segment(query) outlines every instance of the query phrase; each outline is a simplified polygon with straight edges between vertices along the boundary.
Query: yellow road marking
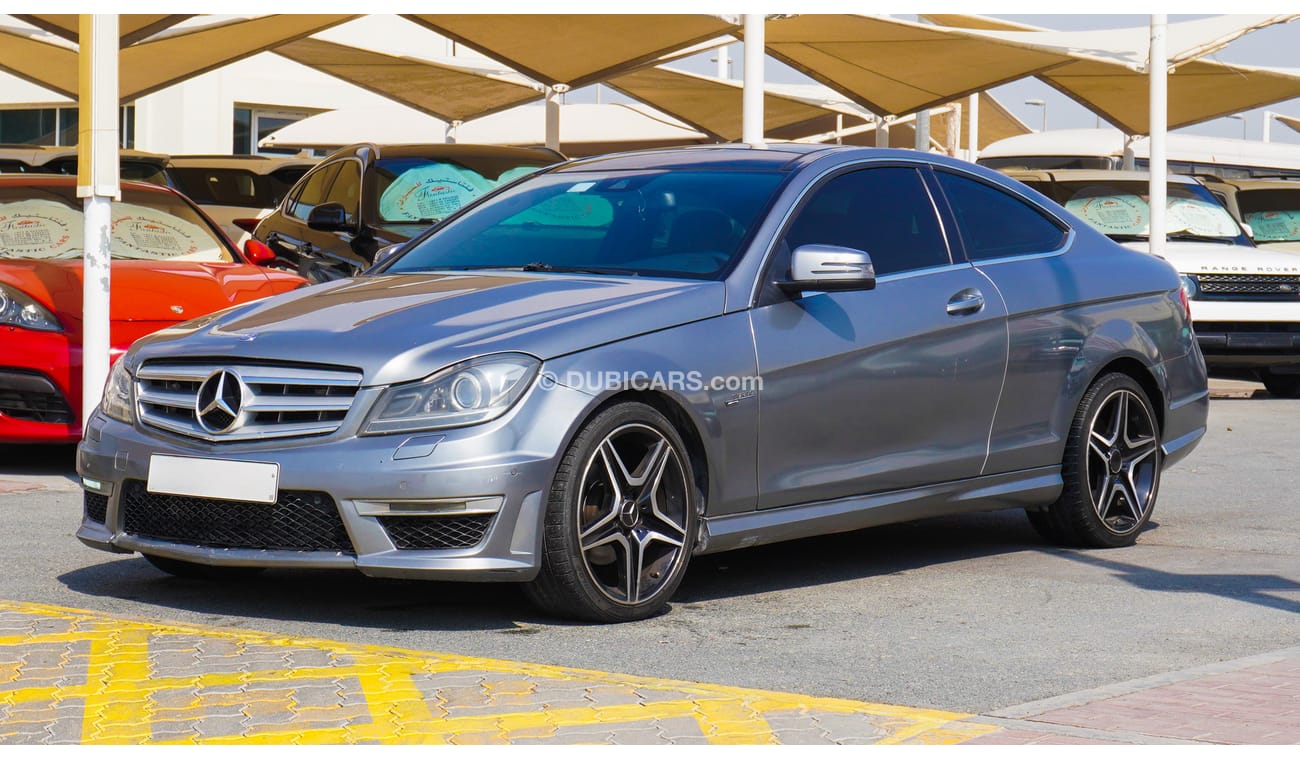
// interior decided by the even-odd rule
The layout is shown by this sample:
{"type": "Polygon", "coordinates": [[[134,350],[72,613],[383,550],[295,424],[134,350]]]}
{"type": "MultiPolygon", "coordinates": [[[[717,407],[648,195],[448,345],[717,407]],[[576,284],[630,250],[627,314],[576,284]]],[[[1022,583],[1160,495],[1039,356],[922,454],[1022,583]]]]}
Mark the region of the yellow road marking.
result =
{"type": "Polygon", "coordinates": [[[0,646],[20,647],[38,644],[89,642],[86,684],[47,687],[21,686],[22,668],[16,667],[12,689],[0,682],[0,707],[85,699],[81,738],[88,743],[151,742],[153,721],[186,722],[202,719],[205,710],[237,708],[246,730],[227,736],[192,736],[163,743],[327,743],[371,741],[390,743],[500,743],[514,739],[550,737],[562,728],[647,724],[660,720],[691,718],[711,743],[775,743],[779,740],[764,715],[774,712],[809,716],[819,713],[865,715],[885,734],[880,743],[955,743],[996,730],[994,726],[968,722],[967,714],[533,664],[276,635],[262,632],[113,618],[94,613],[46,605],[0,601],[0,610],[67,621],[69,631],[0,637],[0,646]],[[208,667],[239,666],[250,647],[325,652],[334,665],[154,676],[149,649],[151,637],[177,636],[233,642],[236,656],[218,658],[208,667]],[[547,709],[526,700],[536,687],[529,679],[574,683],[576,688],[614,690],[637,697],[635,702],[547,709]],[[423,692],[415,678],[461,672],[499,679],[481,683],[490,706],[519,709],[475,714],[473,705],[440,704],[441,691],[423,692]],[[299,704],[298,691],[319,688],[354,679],[365,701],[346,709],[340,704],[299,704]],[[188,689],[193,698],[161,707],[155,697],[156,693],[188,689]],[[337,722],[338,726],[316,728],[279,720],[287,713],[294,719],[337,722]],[[662,700],[640,695],[666,691],[662,700]]]}

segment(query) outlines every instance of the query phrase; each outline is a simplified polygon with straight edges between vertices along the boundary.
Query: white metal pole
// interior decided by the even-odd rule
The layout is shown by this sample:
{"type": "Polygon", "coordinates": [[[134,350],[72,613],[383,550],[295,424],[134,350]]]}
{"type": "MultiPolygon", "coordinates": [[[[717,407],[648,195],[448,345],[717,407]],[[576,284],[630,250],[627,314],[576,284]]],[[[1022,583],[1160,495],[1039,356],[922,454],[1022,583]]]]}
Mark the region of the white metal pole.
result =
{"type": "Polygon", "coordinates": [[[918,151],[923,152],[929,152],[930,148],[930,113],[929,109],[925,109],[916,113],[914,122],[915,136],[914,148],[918,151]]]}
{"type": "Polygon", "coordinates": [[[1149,193],[1150,213],[1150,254],[1164,257],[1166,234],[1167,163],[1166,158],[1167,105],[1167,65],[1166,38],[1167,14],[1152,14],[1150,21],[1150,49],[1148,67],[1150,83],[1149,117],[1150,181],[1149,193]]]}
{"type": "Polygon", "coordinates": [[[744,14],[744,53],[742,109],[742,141],[756,147],[764,147],[764,98],[765,18],[762,14],[744,14]]]}
{"type": "Polygon", "coordinates": [[[969,99],[969,125],[968,149],[967,160],[974,163],[977,159],[979,154],[979,104],[980,93],[973,93],[969,99]]]}
{"type": "Polygon", "coordinates": [[[84,199],[82,369],[82,421],[83,427],[100,402],[110,366],[110,311],[111,203],[120,198],[119,171],[118,103],[119,99],[118,73],[119,27],[117,14],[80,14],[79,19],[79,103],[77,196],[84,199]]]}
{"type": "Polygon", "coordinates": [[[559,98],[560,92],[557,87],[547,87],[545,95],[545,144],[547,148],[558,151],[560,147],[560,105],[559,98]]]}
{"type": "Polygon", "coordinates": [[[948,156],[958,157],[960,149],[961,140],[962,114],[962,105],[959,101],[951,104],[948,122],[948,133],[946,137],[946,148],[948,156]]]}
{"type": "Polygon", "coordinates": [[[1263,114],[1262,134],[1261,138],[1263,142],[1271,142],[1271,123],[1276,114],[1274,112],[1265,110],[1263,114]]]}
{"type": "Polygon", "coordinates": [[[729,63],[730,63],[729,54],[729,46],[724,46],[717,48],[717,78],[726,80],[730,78],[729,63]]]}
{"type": "Polygon", "coordinates": [[[877,117],[875,136],[875,147],[890,147],[890,131],[891,121],[890,117],[882,116],[877,117]]]}
{"type": "Polygon", "coordinates": [[[1139,139],[1137,135],[1126,135],[1124,137],[1124,142],[1122,164],[1121,168],[1126,171],[1133,171],[1136,167],[1136,162],[1135,143],[1139,139]]]}

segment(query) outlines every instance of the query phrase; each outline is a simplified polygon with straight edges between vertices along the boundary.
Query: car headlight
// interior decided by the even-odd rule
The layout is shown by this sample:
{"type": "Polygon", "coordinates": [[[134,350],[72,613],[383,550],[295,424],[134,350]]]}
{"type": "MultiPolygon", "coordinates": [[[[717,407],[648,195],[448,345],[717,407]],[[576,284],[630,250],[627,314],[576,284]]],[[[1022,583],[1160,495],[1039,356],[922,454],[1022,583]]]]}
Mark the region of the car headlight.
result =
{"type": "Polygon", "coordinates": [[[48,310],[24,292],[10,286],[0,284],[0,325],[8,325],[43,331],[61,332],[63,328],[57,318],[48,310]]]}
{"type": "Polygon", "coordinates": [[[126,362],[120,358],[113,367],[110,373],[103,392],[100,408],[106,416],[116,420],[128,423],[133,423],[133,383],[131,375],[125,366],[126,362]]]}
{"type": "Polygon", "coordinates": [[[1180,275],[1183,290],[1189,299],[1196,299],[1200,293],[1198,281],[1193,277],[1188,275],[1180,275]]]}
{"type": "Polygon", "coordinates": [[[420,431],[464,426],[486,422],[501,416],[513,406],[529,388],[537,374],[541,362],[532,356],[511,353],[488,356],[452,365],[419,382],[390,387],[376,402],[362,430],[362,434],[379,434],[420,431]]]}

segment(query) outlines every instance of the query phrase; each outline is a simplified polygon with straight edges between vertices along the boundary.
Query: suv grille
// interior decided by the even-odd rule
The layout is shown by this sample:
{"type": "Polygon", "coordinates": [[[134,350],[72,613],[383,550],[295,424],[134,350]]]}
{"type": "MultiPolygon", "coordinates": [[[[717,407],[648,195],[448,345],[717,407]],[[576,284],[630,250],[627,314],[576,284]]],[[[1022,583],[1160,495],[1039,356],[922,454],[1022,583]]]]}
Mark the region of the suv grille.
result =
{"type": "Polygon", "coordinates": [[[75,419],[67,400],[49,379],[39,374],[5,370],[0,372],[0,413],[16,419],[46,423],[71,424],[75,419]]]}
{"type": "Polygon", "coordinates": [[[486,534],[493,518],[492,514],[476,515],[400,517],[380,517],[379,521],[398,549],[440,549],[472,547],[481,542],[486,534]]]}
{"type": "Polygon", "coordinates": [[[86,518],[93,522],[103,524],[106,522],[106,517],[108,502],[108,496],[87,491],[84,494],[84,510],[86,518]]]}
{"type": "Polygon", "coordinates": [[[212,547],[308,551],[329,551],[353,554],[354,550],[332,498],[326,493],[305,491],[280,491],[277,503],[268,504],[149,493],[143,480],[126,480],[123,485],[120,505],[125,532],[144,537],[212,547]]]}
{"type": "Polygon", "coordinates": [[[1262,300],[1300,300],[1300,275],[1239,275],[1217,274],[1198,274],[1193,276],[1196,280],[1202,294],[1207,298],[1246,297],[1262,300]]]}
{"type": "Polygon", "coordinates": [[[139,416],[144,424],[190,437],[217,442],[329,434],[338,429],[350,408],[363,378],[359,371],[341,368],[329,369],[301,366],[240,365],[226,366],[209,363],[148,362],[136,372],[136,397],[139,416]],[[234,391],[225,397],[226,405],[237,413],[233,416],[221,408],[212,408],[200,421],[197,409],[200,389],[207,380],[222,371],[226,371],[225,380],[234,391]]]}

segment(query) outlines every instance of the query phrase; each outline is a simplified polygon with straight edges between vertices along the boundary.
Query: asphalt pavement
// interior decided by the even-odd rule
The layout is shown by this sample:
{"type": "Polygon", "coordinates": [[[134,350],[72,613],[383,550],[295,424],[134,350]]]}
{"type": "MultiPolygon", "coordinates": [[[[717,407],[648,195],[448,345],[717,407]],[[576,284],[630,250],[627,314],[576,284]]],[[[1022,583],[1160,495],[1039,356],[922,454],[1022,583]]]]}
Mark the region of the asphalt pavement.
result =
{"type": "Polygon", "coordinates": [[[375,580],[344,572],[270,571],[251,581],[219,584],[168,577],[137,556],[103,554],[84,547],[73,537],[82,510],[69,448],[0,447],[0,523],[5,526],[6,571],[0,579],[0,600],[91,610],[108,615],[499,659],[986,715],[1038,700],[1294,648],[1300,643],[1300,405],[1243,388],[1212,403],[1208,436],[1188,459],[1166,472],[1153,522],[1134,548],[1100,551],[1062,550],[1042,542],[1018,511],[936,519],[697,558],[669,613],[650,621],[613,626],[575,625],[540,616],[509,586],[375,580]]]}

